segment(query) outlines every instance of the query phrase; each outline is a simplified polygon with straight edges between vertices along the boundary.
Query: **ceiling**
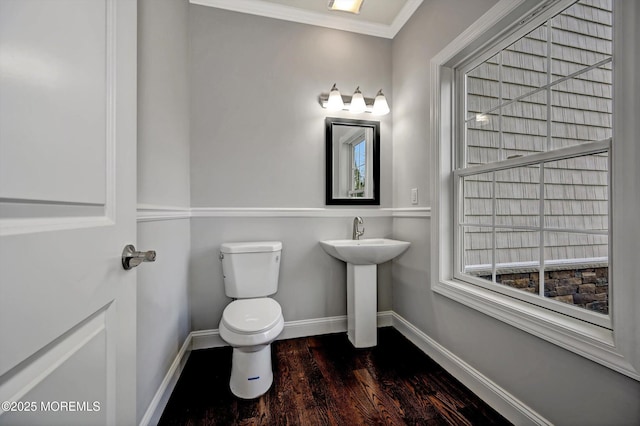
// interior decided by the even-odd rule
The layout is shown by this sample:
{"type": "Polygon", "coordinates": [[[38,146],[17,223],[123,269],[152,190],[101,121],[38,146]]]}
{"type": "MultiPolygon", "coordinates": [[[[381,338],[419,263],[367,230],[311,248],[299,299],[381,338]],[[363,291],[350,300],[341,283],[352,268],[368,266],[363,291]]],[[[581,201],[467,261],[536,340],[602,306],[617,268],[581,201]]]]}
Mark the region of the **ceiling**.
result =
{"type": "Polygon", "coordinates": [[[327,7],[328,0],[190,0],[190,3],[279,19],[359,33],[392,39],[420,5],[423,0],[365,0],[359,15],[343,12],[329,11],[327,7]]]}

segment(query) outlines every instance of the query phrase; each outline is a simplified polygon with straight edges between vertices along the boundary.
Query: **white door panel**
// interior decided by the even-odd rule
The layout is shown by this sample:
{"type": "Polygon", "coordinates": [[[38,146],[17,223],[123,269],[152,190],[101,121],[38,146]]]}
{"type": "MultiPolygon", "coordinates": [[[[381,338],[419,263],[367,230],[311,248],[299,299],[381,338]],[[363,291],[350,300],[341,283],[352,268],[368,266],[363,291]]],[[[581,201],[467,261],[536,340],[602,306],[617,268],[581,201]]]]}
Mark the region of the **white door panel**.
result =
{"type": "Polygon", "coordinates": [[[0,213],[0,403],[0,424],[56,425],[135,424],[135,387],[136,272],[123,270],[119,256],[126,244],[135,243],[136,133],[136,0],[0,0],[0,213]]]}
{"type": "Polygon", "coordinates": [[[45,352],[3,385],[6,395],[0,395],[3,401],[17,401],[15,411],[7,411],[0,419],[3,424],[14,425],[30,425],[42,423],[38,416],[46,412],[46,424],[75,425],[107,424],[107,406],[114,403],[114,392],[105,385],[104,375],[109,374],[113,382],[114,371],[105,371],[109,358],[113,359],[113,349],[107,347],[107,312],[103,311],[79,326],[67,335],[50,345],[45,352]]]}
{"type": "Polygon", "coordinates": [[[106,22],[107,5],[105,0],[74,1],[28,0],[24,2],[12,0],[2,0],[0,4],[2,52],[2,95],[0,99],[0,139],[9,142],[2,145],[0,160],[0,197],[14,199],[45,200],[105,204],[105,137],[107,98],[105,83],[108,59],[105,51],[107,33],[106,22]]]}

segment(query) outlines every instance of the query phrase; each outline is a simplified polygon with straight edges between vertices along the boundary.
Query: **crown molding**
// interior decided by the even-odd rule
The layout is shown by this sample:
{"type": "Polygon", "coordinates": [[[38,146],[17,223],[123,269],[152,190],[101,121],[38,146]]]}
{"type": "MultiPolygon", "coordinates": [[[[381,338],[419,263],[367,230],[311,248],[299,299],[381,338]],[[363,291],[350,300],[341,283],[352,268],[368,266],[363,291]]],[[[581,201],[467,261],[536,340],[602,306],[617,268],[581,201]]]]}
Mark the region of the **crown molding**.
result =
{"type": "Polygon", "coordinates": [[[217,8],[289,21],[358,33],[384,38],[393,39],[419,6],[423,0],[408,0],[390,25],[363,21],[342,16],[333,16],[284,5],[256,0],[189,0],[191,4],[217,8]]]}

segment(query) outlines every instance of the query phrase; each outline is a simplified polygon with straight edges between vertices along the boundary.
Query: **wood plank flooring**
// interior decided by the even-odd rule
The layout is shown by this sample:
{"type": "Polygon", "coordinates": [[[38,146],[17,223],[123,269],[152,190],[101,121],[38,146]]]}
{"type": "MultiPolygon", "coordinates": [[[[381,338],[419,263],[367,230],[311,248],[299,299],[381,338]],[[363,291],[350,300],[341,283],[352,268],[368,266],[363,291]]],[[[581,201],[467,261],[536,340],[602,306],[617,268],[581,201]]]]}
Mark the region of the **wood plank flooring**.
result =
{"type": "Polygon", "coordinates": [[[231,394],[228,385],[231,367],[231,348],[227,347],[193,351],[160,420],[160,425],[376,425],[506,425],[511,424],[487,405],[417,348],[393,328],[380,328],[376,348],[354,349],[344,333],[277,341],[272,344],[274,383],[268,392],[260,398],[250,401],[238,399],[231,394]]]}

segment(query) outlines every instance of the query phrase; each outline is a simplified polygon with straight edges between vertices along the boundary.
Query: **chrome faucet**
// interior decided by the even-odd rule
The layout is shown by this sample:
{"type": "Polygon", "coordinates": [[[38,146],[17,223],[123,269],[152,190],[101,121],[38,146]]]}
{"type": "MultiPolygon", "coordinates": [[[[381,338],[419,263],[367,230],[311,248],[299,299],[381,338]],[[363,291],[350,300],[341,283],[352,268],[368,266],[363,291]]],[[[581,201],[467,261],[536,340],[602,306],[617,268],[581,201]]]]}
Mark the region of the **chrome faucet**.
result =
{"type": "Polygon", "coordinates": [[[353,234],[352,239],[355,240],[359,240],[359,237],[363,235],[365,230],[364,226],[361,231],[358,226],[363,224],[363,218],[358,216],[354,218],[353,223],[353,234]]]}

